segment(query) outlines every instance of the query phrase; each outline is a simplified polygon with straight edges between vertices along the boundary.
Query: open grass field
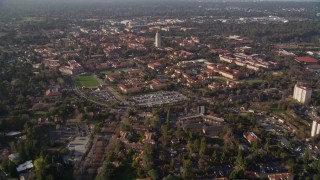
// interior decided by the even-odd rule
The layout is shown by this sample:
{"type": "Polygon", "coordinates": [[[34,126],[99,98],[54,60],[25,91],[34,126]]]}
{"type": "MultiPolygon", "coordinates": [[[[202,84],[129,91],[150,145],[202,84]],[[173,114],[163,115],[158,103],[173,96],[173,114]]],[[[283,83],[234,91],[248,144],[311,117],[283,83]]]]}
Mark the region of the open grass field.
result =
{"type": "Polygon", "coordinates": [[[100,82],[92,76],[90,75],[78,75],[80,76],[76,76],[75,81],[78,86],[82,87],[91,88],[96,87],[100,85],[100,82]]]}

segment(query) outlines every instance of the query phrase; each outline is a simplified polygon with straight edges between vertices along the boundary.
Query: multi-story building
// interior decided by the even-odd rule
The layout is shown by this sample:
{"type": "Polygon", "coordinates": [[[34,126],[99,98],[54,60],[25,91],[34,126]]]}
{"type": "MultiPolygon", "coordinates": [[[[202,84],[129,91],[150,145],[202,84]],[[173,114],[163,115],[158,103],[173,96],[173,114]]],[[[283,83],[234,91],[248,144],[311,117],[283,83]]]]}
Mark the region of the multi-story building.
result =
{"type": "Polygon", "coordinates": [[[155,46],[156,48],[160,48],[161,46],[161,36],[159,32],[157,32],[155,36],[155,46]]]}
{"type": "Polygon", "coordinates": [[[316,120],[314,120],[312,124],[311,135],[311,137],[313,137],[320,134],[320,119],[316,120]]]}
{"type": "Polygon", "coordinates": [[[308,104],[311,100],[312,89],[306,87],[299,84],[296,84],[294,90],[293,98],[299,102],[303,104],[308,104]]]}

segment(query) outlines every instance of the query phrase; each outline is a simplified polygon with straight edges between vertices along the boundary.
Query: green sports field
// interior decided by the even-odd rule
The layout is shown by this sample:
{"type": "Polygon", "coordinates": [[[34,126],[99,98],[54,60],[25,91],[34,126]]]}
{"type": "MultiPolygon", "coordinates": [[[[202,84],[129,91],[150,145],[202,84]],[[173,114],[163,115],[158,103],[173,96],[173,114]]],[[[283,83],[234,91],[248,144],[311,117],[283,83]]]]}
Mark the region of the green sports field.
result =
{"type": "Polygon", "coordinates": [[[99,86],[100,85],[99,81],[92,76],[90,75],[78,75],[80,76],[76,76],[75,81],[77,85],[77,86],[90,88],[99,86]]]}

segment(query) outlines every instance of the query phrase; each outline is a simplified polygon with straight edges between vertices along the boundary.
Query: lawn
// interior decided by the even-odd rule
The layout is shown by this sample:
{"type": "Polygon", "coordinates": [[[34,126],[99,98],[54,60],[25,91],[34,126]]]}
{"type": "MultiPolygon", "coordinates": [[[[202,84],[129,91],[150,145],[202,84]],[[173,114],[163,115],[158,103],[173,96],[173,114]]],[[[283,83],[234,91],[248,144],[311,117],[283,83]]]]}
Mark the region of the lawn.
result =
{"type": "Polygon", "coordinates": [[[101,74],[107,75],[115,72],[113,71],[115,70],[105,70],[98,72],[101,74]]]}
{"type": "Polygon", "coordinates": [[[215,79],[217,82],[224,83],[225,83],[229,80],[227,78],[221,77],[214,77],[214,81],[215,79]]]}
{"type": "Polygon", "coordinates": [[[79,75],[81,76],[76,76],[75,80],[77,85],[81,87],[85,87],[89,88],[96,87],[100,85],[100,83],[97,79],[92,76],[88,75],[79,75]]]}
{"type": "Polygon", "coordinates": [[[260,79],[251,79],[249,80],[245,80],[246,83],[247,81],[247,83],[252,85],[253,84],[260,84],[264,81],[260,79]]]}
{"type": "Polygon", "coordinates": [[[34,112],[34,114],[39,116],[43,116],[47,114],[47,112],[41,111],[38,111],[34,112]]]}

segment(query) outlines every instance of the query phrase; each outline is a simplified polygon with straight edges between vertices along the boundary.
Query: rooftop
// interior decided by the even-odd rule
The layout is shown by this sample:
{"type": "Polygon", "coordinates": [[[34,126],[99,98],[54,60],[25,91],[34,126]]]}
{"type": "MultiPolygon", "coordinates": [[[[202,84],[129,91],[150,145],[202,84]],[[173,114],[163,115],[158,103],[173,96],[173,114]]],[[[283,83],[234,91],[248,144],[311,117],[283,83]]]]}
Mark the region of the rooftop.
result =
{"type": "Polygon", "coordinates": [[[28,169],[30,169],[34,167],[32,163],[32,160],[28,160],[30,161],[26,161],[25,163],[19,165],[16,169],[18,172],[24,171],[28,169]]]}
{"type": "Polygon", "coordinates": [[[306,57],[297,57],[296,60],[297,61],[301,63],[318,63],[318,60],[314,58],[305,56],[306,57]]]}

